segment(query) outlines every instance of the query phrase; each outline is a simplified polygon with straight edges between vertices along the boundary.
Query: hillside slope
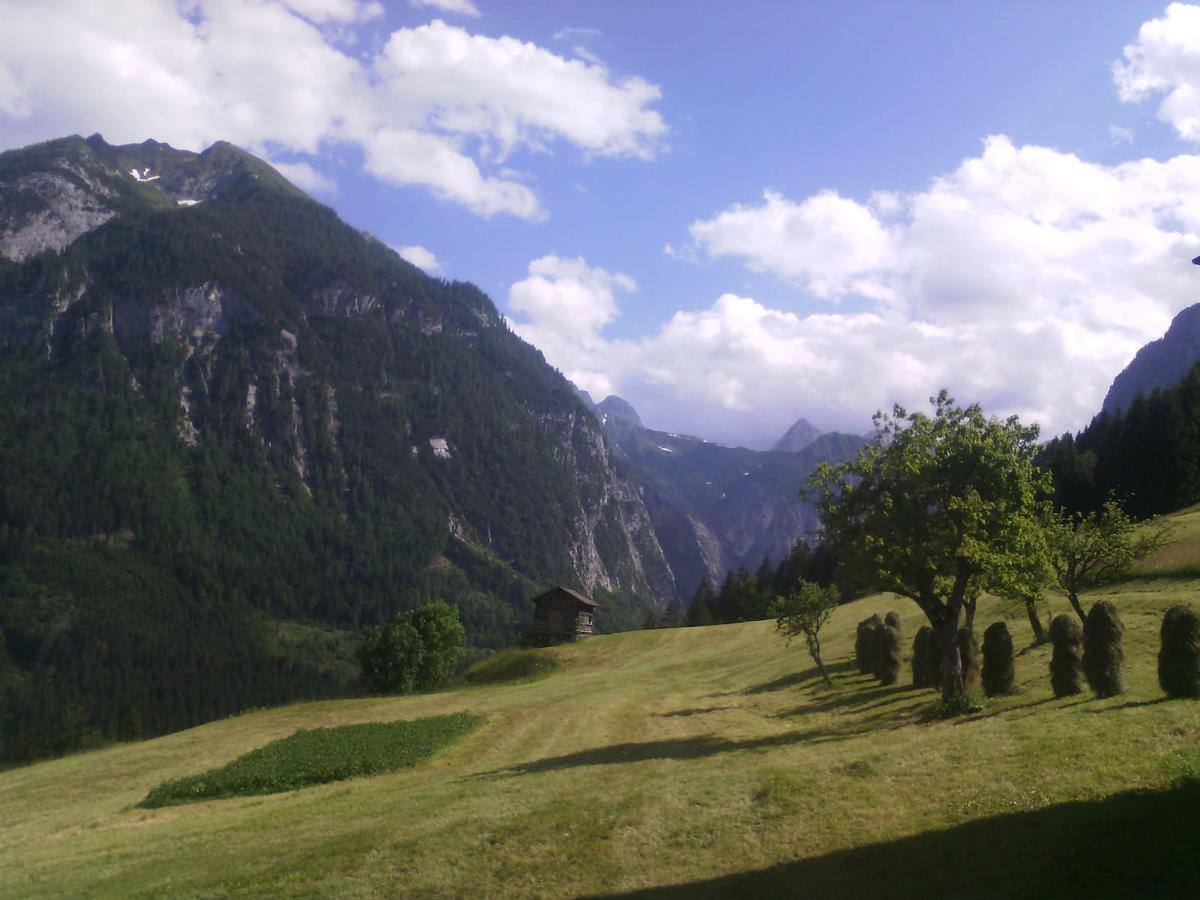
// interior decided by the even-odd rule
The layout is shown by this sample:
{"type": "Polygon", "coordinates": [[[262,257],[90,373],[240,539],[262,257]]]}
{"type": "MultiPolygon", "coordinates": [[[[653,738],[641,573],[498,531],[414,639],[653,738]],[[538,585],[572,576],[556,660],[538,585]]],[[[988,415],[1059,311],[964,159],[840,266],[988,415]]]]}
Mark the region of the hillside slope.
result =
{"type": "MultiPolygon", "coordinates": [[[[1048,647],[1032,648],[1023,615],[1012,611],[1019,692],[966,719],[925,720],[934,692],[883,686],[850,671],[853,625],[871,611],[900,610],[907,643],[919,623],[914,606],[882,596],[838,609],[825,634],[836,686],[823,688],[800,646],[784,647],[767,622],[603,636],[561,650],[564,668],[545,680],[416,696],[304,704],[240,716],[141,744],[121,746],[1,773],[0,894],[12,897],[58,895],[264,895],[575,896],[620,893],[674,885],[665,895],[858,897],[1180,896],[1191,890],[1193,850],[1200,835],[1195,787],[1171,787],[1182,771],[1199,772],[1200,702],[1162,702],[1153,669],[1163,609],[1195,592],[1195,581],[1133,582],[1105,592],[1119,607],[1127,625],[1128,694],[1108,700],[1051,698],[1047,675],[1048,647]],[[133,808],[156,783],[219,765],[298,728],[462,711],[489,717],[479,730],[420,769],[271,796],[217,801],[153,811],[133,808]]],[[[1004,613],[986,597],[978,617],[981,628],[1004,613]]]]}
{"type": "Polygon", "coordinates": [[[114,148],[96,136],[68,138],[0,155],[0,597],[0,762],[33,758],[117,735],[155,734],[262,704],[347,692],[340,670],[288,643],[282,621],[354,631],[434,596],[458,604],[472,644],[489,648],[514,643],[529,627],[532,592],[556,581],[592,593],[602,604],[601,629],[630,627],[675,595],[674,581],[639,493],[609,449],[597,421],[540,353],[510,331],[490,299],[470,284],[435,281],[303,194],[263,162],[224,142],[196,155],[153,142],[114,148]]]}

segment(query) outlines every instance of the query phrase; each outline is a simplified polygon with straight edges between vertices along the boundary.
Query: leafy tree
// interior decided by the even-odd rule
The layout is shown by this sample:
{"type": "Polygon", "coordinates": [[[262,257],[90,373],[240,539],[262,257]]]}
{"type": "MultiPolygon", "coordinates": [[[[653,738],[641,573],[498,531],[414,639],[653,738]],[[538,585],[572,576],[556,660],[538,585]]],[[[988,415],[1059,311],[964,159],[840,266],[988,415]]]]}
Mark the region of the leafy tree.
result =
{"type": "Polygon", "coordinates": [[[940,637],[943,700],[954,701],[964,692],[963,667],[957,637],[961,625],[971,628],[977,597],[985,589],[1011,595],[1032,589],[1027,553],[1039,547],[1041,498],[1048,490],[1048,477],[1033,466],[1037,426],[1023,426],[1015,416],[1004,421],[984,416],[978,404],[960,408],[944,390],[931,400],[935,414],[910,413],[897,405],[891,415],[876,414],[876,437],[855,460],[836,466],[821,464],[810,479],[808,493],[816,496],[825,538],[846,549],[843,559],[871,573],[877,586],[915,601],[940,637]]]}
{"type": "Polygon", "coordinates": [[[371,690],[382,693],[412,693],[416,688],[418,671],[421,665],[424,648],[418,633],[405,613],[399,613],[393,621],[368,629],[357,651],[363,684],[371,690]]]}
{"type": "Polygon", "coordinates": [[[1082,622],[1086,621],[1086,614],[1078,597],[1081,592],[1118,578],[1127,572],[1134,562],[1160,549],[1169,538],[1171,530],[1164,524],[1139,527],[1127,516],[1117,501],[1110,497],[1099,512],[1077,515],[1059,512],[1048,516],[1045,528],[1054,586],[1065,595],[1082,622]]]}
{"type": "Polygon", "coordinates": [[[445,602],[435,601],[418,607],[410,612],[411,622],[419,637],[423,648],[422,660],[417,675],[417,688],[425,690],[437,687],[448,679],[462,656],[465,644],[465,630],[459,619],[457,610],[445,602]]]}
{"type": "Polygon", "coordinates": [[[809,653],[826,683],[832,685],[822,660],[819,633],[838,604],[837,590],[801,580],[793,590],[775,599],[770,608],[776,619],[776,631],[784,636],[789,644],[794,637],[804,635],[809,653]]]}
{"type": "Polygon", "coordinates": [[[357,652],[363,682],[372,690],[389,693],[405,693],[437,687],[448,678],[462,654],[465,642],[465,632],[455,609],[444,602],[436,601],[397,615],[392,622],[369,629],[357,652]]]}

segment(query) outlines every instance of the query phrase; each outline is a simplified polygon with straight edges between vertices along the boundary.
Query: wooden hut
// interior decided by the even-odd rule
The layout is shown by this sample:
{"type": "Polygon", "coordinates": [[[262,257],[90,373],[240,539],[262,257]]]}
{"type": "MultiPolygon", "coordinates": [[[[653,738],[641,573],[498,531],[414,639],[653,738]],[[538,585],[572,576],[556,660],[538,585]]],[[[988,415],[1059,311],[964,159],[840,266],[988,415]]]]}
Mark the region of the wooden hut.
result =
{"type": "Polygon", "coordinates": [[[597,603],[575,592],[560,586],[556,586],[533,598],[535,612],[530,641],[536,646],[546,646],[564,641],[574,640],[593,633],[593,621],[597,603]]]}

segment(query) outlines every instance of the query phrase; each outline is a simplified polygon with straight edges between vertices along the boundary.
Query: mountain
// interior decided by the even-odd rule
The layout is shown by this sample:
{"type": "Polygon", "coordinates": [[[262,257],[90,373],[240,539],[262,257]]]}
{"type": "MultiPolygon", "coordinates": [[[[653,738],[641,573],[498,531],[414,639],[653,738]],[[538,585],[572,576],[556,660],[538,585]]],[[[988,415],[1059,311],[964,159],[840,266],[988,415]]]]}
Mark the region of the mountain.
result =
{"type": "Polygon", "coordinates": [[[812,444],[823,433],[804,418],[799,418],[776,443],[771,449],[776,452],[797,452],[812,444]]]}
{"type": "Polygon", "coordinates": [[[642,422],[636,410],[627,402],[621,398],[611,394],[595,406],[595,412],[603,425],[607,425],[610,420],[630,424],[636,427],[642,427],[642,422]]]}
{"type": "Polygon", "coordinates": [[[704,578],[718,585],[729,570],[744,566],[754,570],[765,556],[777,562],[800,540],[811,541],[818,525],[815,509],[798,496],[812,470],[822,461],[840,462],[855,456],[866,442],[858,436],[833,433],[822,434],[796,452],[760,451],[718,445],[690,436],[644,428],[635,410],[623,399],[611,396],[596,407],[607,436],[641,486],[642,497],[674,575],[682,599],[687,599],[704,578]]]}
{"type": "Polygon", "coordinates": [[[1200,303],[1179,311],[1164,336],[1143,346],[1124,370],[1116,376],[1103,402],[1102,411],[1112,414],[1126,409],[1139,394],[1147,394],[1156,389],[1170,387],[1183,379],[1200,359],[1200,303]]]}
{"type": "Polygon", "coordinates": [[[266,703],[347,692],[353,632],[429,598],[456,602],[474,647],[504,647],[528,629],[531,593],[553,581],[583,589],[601,601],[600,628],[630,627],[676,595],[675,582],[639,488],[570,384],[509,330],[490,299],[472,285],[434,280],[297,189],[262,161],[224,142],[196,155],[155,142],[114,147],[97,137],[71,137],[0,155],[0,613],[0,761],[26,759],[114,736],[158,733],[266,703]]]}

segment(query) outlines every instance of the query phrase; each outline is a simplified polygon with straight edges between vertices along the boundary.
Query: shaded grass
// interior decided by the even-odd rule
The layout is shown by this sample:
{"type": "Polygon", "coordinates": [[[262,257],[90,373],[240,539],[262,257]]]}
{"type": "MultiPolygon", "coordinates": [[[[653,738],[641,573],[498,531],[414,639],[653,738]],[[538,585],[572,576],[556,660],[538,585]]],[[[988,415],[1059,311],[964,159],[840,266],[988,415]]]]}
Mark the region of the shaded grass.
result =
{"type": "Polygon", "coordinates": [[[246,754],[221,768],[163,783],[153,789],[139,805],[144,808],[155,808],[223,798],[277,793],[358,777],[376,775],[417,764],[478,726],[481,718],[460,712],[453,715],[387,723],[375,723],[303,730],[246,754]]]}
{"type": "Polygon", "coordinates": [[[1200,783],[1188,781],[1166,791],[1121,793],[1101,800],[1069,803],[1029,812],[993,817],[885,843],[878,843],[709,880],[629,892],[620,896],[645,898],[722,897],[856,898],[885,896],[896,900],[953,897],[988,898],[1176,898],[1196,895],[1195,847],[1200,840],[1200,783]]]}
{"type": "Polygon", "coordinates": [[[463,679],[467,684],[475,686],[498,684],[509,682],[533,680],[546,677],[560,669],[562,665],[561,658],[552,650],[542,649],[513,649],[500,651],[487,657],[469,668],[463,675],[463,679]]]}

